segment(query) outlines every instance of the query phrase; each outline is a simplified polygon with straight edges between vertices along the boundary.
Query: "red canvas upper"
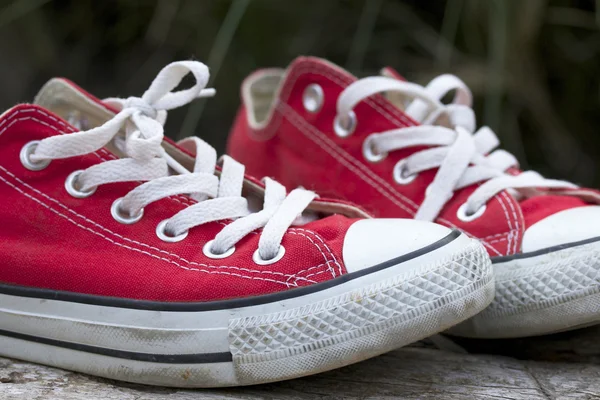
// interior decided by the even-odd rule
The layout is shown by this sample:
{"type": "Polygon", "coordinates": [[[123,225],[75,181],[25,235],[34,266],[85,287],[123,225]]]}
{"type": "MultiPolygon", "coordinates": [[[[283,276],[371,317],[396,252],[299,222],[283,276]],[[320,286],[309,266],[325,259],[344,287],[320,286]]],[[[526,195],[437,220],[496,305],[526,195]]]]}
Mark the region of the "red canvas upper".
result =
{"type": "MultiPolygon", "coordinates": [[[[240,109],[229,138],[228,153],[246,165],[249,173],[259,176],[271,176],[289,187],[303,186],[324,195],[353,202],[367,210],[371,216],[413,218],[425,196],[425,192],[438,170],[421,172],[411,184],[401,185],[393,181],[392,172],[395,163],[423,148],[411,148],[390,153],[384,160],[373,164],[364,159],[362,148],[363,141],[370,134],[417,124],[382,95],[372,96],[358,104],[354,109],[358,123],[352,135],[341,139],[333,131],[333,122],[336,115],[336,101],[343,89],[357,79],[342,69],[320,59],[302,57],[295,60],[286,72],[270,116],[262,126],[251,126],[245,103],[240,109]],[[318,112],[309,112],[303,107],[302,98],[307,85],[316,83],[324,90],[324,103],[318,112]]],[[[586,205],[588,201],[598,202],[598,192],[585,189],[555,192],[551,195],[537,196],[520,202],[504,190],[488,202],[484,217],[468,222],[460,221],[456,215],[458,209],[478,186],[473,185],[456,192],[446,204],[435,222],[460,229],[481,241],[492,256],[507,255],[519,252],[525,228],[547,216],[565,209],[586,205]]],[[[402,79],[397,73],[389,69],[387,75],[402,79]]]]}
{"type": "Polygon", "coordinates": [[[142,219],[135,224],[125,225],[113,220],[110,212],[111,204],[138,185],[134,183],[114,183],[100,186],[92,196],[82,199],[71,197],[65,189],[65,180],[70,173],[116,157],[106,149],[87,155],[52,161],[49,166],[40,171],[27,170],[21,163],[19,156],[22,146],[31,141],[73,132],[74,128],[55,115],[38,106],[20,105],[0,116],[0,213],[0,257],[3,266],[0,270],[0,283],[104,296],[170,302],[210,301],[266,294],[325,281],[346,273],[341,253],[345,233],[354,220],[337,215],[289,229],[281,242],[286,249],[285,258],[273,265],[262,266],[252,263],[252,254],[257,249],[260,231],[256,231],[238,242],[235,253],[226,259],[216,260],[207,258],[202,251],[203,244],[214,238],[227,222],[214,222],[192,228],[185,240],[175,243],[166,243],[157,238],[155,231],[158,223],[172,216],[195,201],[185,196],[176,196],[157,201],[147,206],[142,219]]]}

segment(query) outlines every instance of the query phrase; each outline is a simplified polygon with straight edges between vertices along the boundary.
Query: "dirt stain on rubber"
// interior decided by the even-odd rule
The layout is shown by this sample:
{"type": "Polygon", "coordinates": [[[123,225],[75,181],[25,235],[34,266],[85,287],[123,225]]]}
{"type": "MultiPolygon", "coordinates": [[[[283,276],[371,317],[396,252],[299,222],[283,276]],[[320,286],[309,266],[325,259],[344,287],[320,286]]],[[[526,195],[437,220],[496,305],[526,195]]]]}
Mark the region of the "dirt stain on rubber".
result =
{"type": "Polygon", "coordinates": [[[186,370],[181,374],[182,379],[186,381],[191,377],[192,373],[190,370],[186,370]]]}

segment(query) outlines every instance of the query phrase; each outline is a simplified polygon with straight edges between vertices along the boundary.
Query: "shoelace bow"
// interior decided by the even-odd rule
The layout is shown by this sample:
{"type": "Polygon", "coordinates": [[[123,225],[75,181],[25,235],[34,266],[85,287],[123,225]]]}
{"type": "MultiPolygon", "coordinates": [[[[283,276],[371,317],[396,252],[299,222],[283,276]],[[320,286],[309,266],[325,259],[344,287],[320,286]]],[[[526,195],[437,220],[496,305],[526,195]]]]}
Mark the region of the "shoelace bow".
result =
{"type": "Polygon", "coordinates": [[[365,139],[363,150],[367,158],[376,161],[384,158],[389,152],[417,146],[432,146],[426,149],[415,153],[395,165],[393,173],[398,183],[409,183],[419,172],[439,168],[434,180],[427,189],[425,198],[414,218],[431,221],[435,220],[443,207],[455,191],[477,183],[482,183],[469,197],[459,211],[464,219],[469,220],[482,214],[488,201],[503,190],[508,190],[515,196],[529,197],[539,193],[538,189],[576,188],[577,186],[568,182],[548,179],[533,171],[522,172],[517,175],[511,175],[508,170],[518,167],[518,162],[513,155],[503,150],[494,150],[500,142],[490,127],[483,127],[476,131],[475,115],[471,107],[472,97],[470,90],[460,79],[451,75],[442,75],[430,82],[426,87],[386,77],[370,77],[358,80],[347,87],[338,98],[337,107],[338,119],[347,121],[355,106],[363,100],[378,93],[399,93],[407,99],[405,113],[422,125],[402,128],[371,134],[365,139]],[[452,103],[445,105],[440,100],[451,91],[456,91],[452,103]],[[445,119],[448,127],[439,125],[445,119]]]}
{"type": "Polygon", "coordinates": [[[208,68],[200,62],[185,61],[171,63],[160,72],[142,97],[131,97],[127,99],[107,98],[107,102],[121,110],[103,125],[93,129],[47,138],[39,142],[29,157],[34,163],[79,156],[97,151],[114,140],[125,127],[125,138],[122,150],[127,157],[106,161],[74,173],[73,186],[85,197],[92,194],[98,186],[109,183],[135,181],[145,181],[114,203],[112,213],[122,223],[135,223],[142,217],[144,206],[169,196],[190,194],[198,203],[187,207],[158,225],[157,234],[165,241],[181,241],[191,228],[214,221],[231,220],[205,247],[215,258],[231,252],[238,241],[256,229],[264,228],[259,239],[258,260],[269,261],[282,253],[281,241],[286,231],[315,197],[314,192],[298,189],[286,196],[285,187],[267,178],[263,210],[252,213],[246,198],[242,196],[244,166],[227,156],[223,157],[220,178],[215,175],[217,156],[215,149],[198,138],[187,138],[182,144],[196,151],[194,170],[190,172],[167,154],[161,145],[164,135],[163,127],[167,111],[184,105],[199,97],[214,96],[214,89],[205,89],[209,76],[208,68]],[[196,82],[192,88],[173,92],[187,73],[192,73],[196,82]],[[169,175],[169,167],[177,171],[179,175],[169,175]]]}

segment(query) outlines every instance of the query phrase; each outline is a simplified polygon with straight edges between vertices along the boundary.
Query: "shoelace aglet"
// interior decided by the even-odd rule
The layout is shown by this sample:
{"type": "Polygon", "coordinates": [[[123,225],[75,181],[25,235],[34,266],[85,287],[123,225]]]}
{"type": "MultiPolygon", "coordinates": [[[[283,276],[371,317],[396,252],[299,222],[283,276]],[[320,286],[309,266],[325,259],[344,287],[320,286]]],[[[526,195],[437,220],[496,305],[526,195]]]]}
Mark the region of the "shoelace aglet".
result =
{"type": "Polygon", "coordinates": [[[206,89],[202,89],[197,97],[198,98],[203,98],[214,97],[216,94],[216,89],[212,88],[204,88],[206,89]]]}

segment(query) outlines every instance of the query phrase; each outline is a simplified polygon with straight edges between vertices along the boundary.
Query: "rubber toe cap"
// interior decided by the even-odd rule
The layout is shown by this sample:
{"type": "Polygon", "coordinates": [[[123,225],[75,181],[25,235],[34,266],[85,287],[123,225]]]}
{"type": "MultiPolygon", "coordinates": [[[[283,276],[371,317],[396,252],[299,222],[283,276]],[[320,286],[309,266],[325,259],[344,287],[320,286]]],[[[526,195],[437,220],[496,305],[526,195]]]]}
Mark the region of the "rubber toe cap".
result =
{"type": "Polygon", "coordinates": [[[358,221],[350,226],[345,238],[343,248],[343,257],[346,268],[349,273],[355,272],[394,259],[423,248],[442,239],[451,233],[450,229],[438,224],[408,219],[367,219],[358,221]]]}
{"type": "Polygon", "coordinates": [[[584,240],[600,236],[600,206],[586,206],[565,210],[549,216],[527,228],[524,234],[522,245],[522,252],[526,253],[550,247],[584,240]]]}

